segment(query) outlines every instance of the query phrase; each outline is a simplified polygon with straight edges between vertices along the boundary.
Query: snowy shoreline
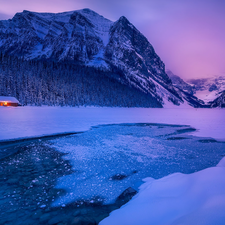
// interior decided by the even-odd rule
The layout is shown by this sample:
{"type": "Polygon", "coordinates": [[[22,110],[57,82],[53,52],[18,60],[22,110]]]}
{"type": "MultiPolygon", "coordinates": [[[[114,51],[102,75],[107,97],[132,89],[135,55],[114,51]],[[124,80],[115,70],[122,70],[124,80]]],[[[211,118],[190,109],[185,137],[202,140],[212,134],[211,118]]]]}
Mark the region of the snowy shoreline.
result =
{"type": "Polygon", "coordinates": [[[223,225],[225,220],[225,176],[225,156],[216,167],[212,167],[190,174],[174,173],[160,179],[148,178],[144,179],[145,183],[139,187],[139,192],[126,204],[119,209],[112,212],[109,217],[100,222],[100,225],[136,225],[140,224],[145,225],[151,224],[158,225],[176,225],[180,224],[185,225],[195,224],[202,225],[223,225]]]}

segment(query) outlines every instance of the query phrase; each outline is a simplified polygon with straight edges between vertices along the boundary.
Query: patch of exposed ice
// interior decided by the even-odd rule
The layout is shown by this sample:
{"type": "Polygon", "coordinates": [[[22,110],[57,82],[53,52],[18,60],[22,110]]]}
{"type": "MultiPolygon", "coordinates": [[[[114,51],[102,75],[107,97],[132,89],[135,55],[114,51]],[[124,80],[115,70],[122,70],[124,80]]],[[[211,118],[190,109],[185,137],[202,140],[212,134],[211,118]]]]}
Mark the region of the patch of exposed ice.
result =
{"type": "Polygon", "coordinates": [[[122,125],[100,126],[89,131],[66,138],[62,138],[51,141],[52,147],[61,152],[66,153],[64,159],[69,160],[73,167],[74,173],[70,175],[61,177],[58,181],[56,188],[65,189],[67,193],[54,201],[52,206],[57,206],[79,200],[83,201],[92,200],[98,198],[106,204],[111,203],[126,189],[130,187],[137,190],[143,178],[150,176],[157,178],[162,177],[174,172],[185,172],[189,173],[195,171],[205,168],[209,165],[216,165],[217,161],[220,157],[212,154],[223,155],[222,147],[225,146],[221,143],[217,143],[217,150],[213,150],[213,143],[206,145],[191,138],[179,141],[177,140],[168,141],[166,135],[171,134],[176,135],[177,129],[187,129],[187,127],[178,127],[162,126],[159,130],[159,125],[137,124],[120,124],[122,125]],[[117,174],[124,176],[125,178],[116,180],[111,178],[117,174]],[[202,153],[204,146],[204,156],[202,153]]]}

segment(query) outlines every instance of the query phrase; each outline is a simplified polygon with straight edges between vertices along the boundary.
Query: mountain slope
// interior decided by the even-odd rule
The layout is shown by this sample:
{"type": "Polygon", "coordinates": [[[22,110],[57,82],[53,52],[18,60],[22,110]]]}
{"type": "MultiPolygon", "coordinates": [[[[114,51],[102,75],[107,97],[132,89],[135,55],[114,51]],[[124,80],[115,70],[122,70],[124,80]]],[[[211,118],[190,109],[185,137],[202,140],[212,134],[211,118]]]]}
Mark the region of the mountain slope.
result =
{"type": "Polygon", "coordinates": [[[166,72],[168,76],[169,76],[172,81],[173,85],[181,90],[182,90],[190,94],[191,95],[195,94],[194,85],[191,85],[186,82],[178,76],[174,74],[173,73],[172,71],[168,70],[166,72]]]}
{"type": "Polygon", "coordinates": [[[195,92],[194,85],[191,85],[186,82],[178,76],[173,74],[170,70],[166,71],[167,74],[171,79],[176,91],[177,91],[184,101],[188,103],[187,104],[193,107],[199,108],[200,107],[210,107],[207,105],[205,105],[204,101],[203,101],[199,99],[195,96],[195,92]]]}
{"type": "Polygon", "coordinates": [[[218,97],[214,100],[211,102],[209,102],[210,106],[210,107],[214,108],[218,107],[221,108],[225,108],[225,90],[219,93],[219,97],[218,97]]]}
{"type": "Polygon", "coordinates": [[[174,88],[170,79],[166,74],[164,64],[155,52],[153,47],[143,35],[124,17],[119,18],[116,22],[112,22],[89,9],[85,9],[62,13],[40,13],[25,11],[18,13],[10,20],[4,21],[0,21],[0,51],[10,56],[11,55],[27,60],[44,60],[60,62],[69,62],[79,65],[98,68],[111,74],[111,78],[118,81],[122,84],[133,88],[141,92],[150,96],[157,101],[159,105],[163,105],[168,102],[178,105],[183,104],[184,101],[174,88]]]}

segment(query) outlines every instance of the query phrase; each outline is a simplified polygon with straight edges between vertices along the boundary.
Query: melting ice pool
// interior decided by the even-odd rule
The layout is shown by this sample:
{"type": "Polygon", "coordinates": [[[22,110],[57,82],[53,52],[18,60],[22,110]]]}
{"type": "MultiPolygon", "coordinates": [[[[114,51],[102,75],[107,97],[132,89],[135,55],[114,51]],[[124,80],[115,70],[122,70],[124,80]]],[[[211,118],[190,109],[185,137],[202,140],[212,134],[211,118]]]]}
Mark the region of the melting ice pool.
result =
{"type": "Polygon", "coordinates": [[[198,138],[193,136],[195,129],[186,126],[159,124],[120,124],[116,125],[106,125],[94,127],[90,130],[86,132],[68,137],[57,139],[51,141],[51,146],[57,150],[67,154],[64,159],[69,160],[72,165],[73,173],[59,178],[56,187],[62,189],[66,190],[66,194],[53,201],[52,206],[58,206],[76,201],[82,202],[87,200],[91,202],[97,201],[107,204],[113,203],[120,194],[125,190],[130,187],[137,190],[142,183],[142,179],[147,177],[160,178],[175,172],[190,173],[198,171],[211,166],[215,166],[225,154],[225,142],[218,142],[213,139],[206,139],[198,138]]]}

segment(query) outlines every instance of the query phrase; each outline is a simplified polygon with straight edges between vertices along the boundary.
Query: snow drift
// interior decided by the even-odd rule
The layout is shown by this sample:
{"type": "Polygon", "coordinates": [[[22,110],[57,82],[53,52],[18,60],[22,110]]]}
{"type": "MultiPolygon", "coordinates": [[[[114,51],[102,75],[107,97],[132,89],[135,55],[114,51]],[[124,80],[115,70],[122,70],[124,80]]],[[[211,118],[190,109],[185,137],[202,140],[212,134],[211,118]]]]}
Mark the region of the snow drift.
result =
{"type": "Polygon", "coordinates": [[[177,225],[180,224],[185,225],[196,224],[201,225],[224,224],[225,218],[225,162],[225,158],[223,158],[217,167],[213,167],[191,174],[187,174],[175,173],[157,180],[150,178],[143,179],[146,183],[140,186],[139,193],[128,203],[119,209],[111,213],[109,217],[103,220],[99,225],[109,225],[113,224],[122,225],[135,225],[139,224],[146,225],[152,224],[156,225],[165,224],[177,225]]]}

